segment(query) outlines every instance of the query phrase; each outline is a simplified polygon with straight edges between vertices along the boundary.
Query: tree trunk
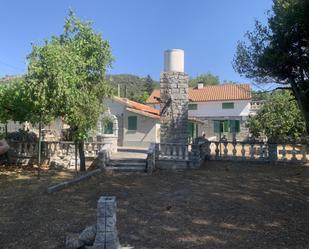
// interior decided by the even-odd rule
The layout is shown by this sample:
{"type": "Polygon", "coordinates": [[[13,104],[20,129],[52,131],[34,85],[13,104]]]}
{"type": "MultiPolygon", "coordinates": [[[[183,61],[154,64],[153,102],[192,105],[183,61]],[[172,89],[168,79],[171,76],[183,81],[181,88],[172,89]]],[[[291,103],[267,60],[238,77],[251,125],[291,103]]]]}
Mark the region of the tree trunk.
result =
{"type": "Polygon", "coordinates": [[[5,125],[5,139],[7,139],[8,134],[8,130],[7,123],[5,125]]]}
{"type": "Polygon", "coordinates": [[[77,163],[78,149],[78,144],[79,143],[75,142],[75,174],[77,174],[77,163]]]}
{"type": "Polygon", "coordinates": [[[86,171],[85,159],[84,146],[84,142],[82,141],[81,140],[78,144],[79,148],[80,164],[80,169],[81,173],[82,171],[86,171]]]}
{"type": "Polygon", "coordinates": [[[309,112],[308,108],[305,103],[306,101],[306,99],[302,99],[307,97],[303,96],[298,86],[295,82],[294,80],[290,80],[292,81],[291,84],[292,90],[297,102],[298,106],[303,114],[305,120],[307,135],[309,135],[309,112]]]}
{"type": "Polygon", "coordinates": [[[41,149],[42,151],[41,147],[42,143],[41,144],[42,140],[41,142],[42,138],[42,125],[40,121],[39,126],[39,135],[38,150],[38,177],[40,177],[40,173],[41,161],[41,149]]]}
{"type": "Polygon", "coordinates": [[[306,125],[307,136],[308,134],[309,136],[309,111],[304,109],[303,112],[306,125]]]}

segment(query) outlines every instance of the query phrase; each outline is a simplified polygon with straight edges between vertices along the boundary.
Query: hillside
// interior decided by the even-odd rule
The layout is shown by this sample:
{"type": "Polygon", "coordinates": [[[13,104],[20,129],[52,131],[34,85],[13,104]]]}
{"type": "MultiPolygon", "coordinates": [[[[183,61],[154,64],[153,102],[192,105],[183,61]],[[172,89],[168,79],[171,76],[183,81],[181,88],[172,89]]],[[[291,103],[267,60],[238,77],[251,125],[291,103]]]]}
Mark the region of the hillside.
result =
{"type": "Polygon", "coordinates": [[[143,102],[147,95],[151,94],[151,93],[154,88],[158,88],[159,87],[159,83],[158,82],[153,80],[149,75],[146,77],[140,77],[135,75],[127,74],[120,74],[116,75],[107,75],[106,77],[108,82],[114,87],[115,91],[116,95],[117,94],[118,84],[120,88],[120,96],[129,98],[129,99],[138,101],[143,102]]]}

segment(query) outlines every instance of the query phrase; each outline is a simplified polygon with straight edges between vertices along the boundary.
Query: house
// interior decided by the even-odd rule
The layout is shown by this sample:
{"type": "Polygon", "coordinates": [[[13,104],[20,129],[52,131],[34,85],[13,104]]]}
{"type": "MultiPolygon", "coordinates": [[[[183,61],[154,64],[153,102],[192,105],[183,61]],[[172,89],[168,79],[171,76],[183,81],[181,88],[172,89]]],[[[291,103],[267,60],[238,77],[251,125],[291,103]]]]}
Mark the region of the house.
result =
{"type": "MultiPolygon", "coordinates": [[[[98,129],[94,132],[95,136],[103,136],[105,141],[108,136],[113,134],[118,137],[117,144],[120,146],[148,147],[150,143],[160,143],[160,110],[128,99],[114,96],[110,99],[105,100],[104,104],[108,109],[106,113],[101,115],[97,124],[98,129]],[[114,116],[117,120],[117,124],[112,120],[114,116]]],[[[190,123],[195,125],[204,123],[196,118],[189,118],[190,123]]]]}
{"type": "MultiPolygon", "coordinates": [[[[188,95],[189,99],[189,103],[188,107],[189,111],[189,133],[192,138],[199,136],[204,135],[208,138],[218,139],[225,135],[227,139],[232,139],[234,134],[238,140],[243,140],[247,138],[249,134],[248,128],[246,126],[246,121],[250,113],[251,104],[251,90],[249,84],[224,84],[212,86],[203,86],[203,84],[198,84],[198,87],[194,88],[189,88],[188,95]],[[199,122],[191,122],[196,120],[199,122]]],[[[160,109],[160,89],[155,89],[147,100],[145,104],[158,110],[160,109]]]]}
{"type": "MultiPolygon", "coordinates": [[[[147,147],[150,143],[159,142],[160,140],[160,117],[159,110],[149,106],[124,98],[117,97],[113,97],[113,98],[105,100],[104,105],[108,108],[108,112],[109,112],[117,118],[118,132],[117,131],[118,141],[118,146],[126,146],[147,147]]],[[[104,119],[104,114],[99,121],[99,126],[101,130],[101,135],[105,134],[112,133],[111,130],[114,129],[112,122],[107,119],[104,119]]]]}

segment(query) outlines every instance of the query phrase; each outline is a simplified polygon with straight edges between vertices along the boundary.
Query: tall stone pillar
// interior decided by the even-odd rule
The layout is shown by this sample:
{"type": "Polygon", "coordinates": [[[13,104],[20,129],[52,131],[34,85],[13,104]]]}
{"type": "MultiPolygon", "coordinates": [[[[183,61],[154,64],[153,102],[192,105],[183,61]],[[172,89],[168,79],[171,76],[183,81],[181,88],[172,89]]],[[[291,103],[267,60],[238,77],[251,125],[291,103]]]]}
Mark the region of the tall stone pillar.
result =
{"type": "Polygon", "coordinates": [[[121,247],[119,242],[117,229],[116,226],[116,197],[112,196],[103,196],[98,200],[97,209],[97,222],[95,242],[94,243],[92,249],[120,249],[121,247]]]}
{"type": "Polygon", "coordinates": [[[162,143],[177,143],[186,144],[188,141],[188,88],[189,76],[184,73],[184,51],[179,49],[165,50],[165,64],[164,71],[161,75],[160,80],[160,106],[161,116],[160,120],[161,124],[160,141],[162,143]]]}

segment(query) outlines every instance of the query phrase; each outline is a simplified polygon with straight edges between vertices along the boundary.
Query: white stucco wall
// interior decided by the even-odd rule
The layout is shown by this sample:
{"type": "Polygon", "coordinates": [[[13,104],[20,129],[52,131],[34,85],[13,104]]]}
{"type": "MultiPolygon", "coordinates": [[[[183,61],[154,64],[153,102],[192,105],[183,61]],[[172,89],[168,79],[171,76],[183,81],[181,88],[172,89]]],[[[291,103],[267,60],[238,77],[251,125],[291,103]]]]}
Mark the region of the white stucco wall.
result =
{"type": "Polygon", "coordinates": [[[116,116],[120,115],[124,113],[125,107],[124,105],[110,99],[108,99],[104,101],[104,106],[109,108],[111,113],[116,116]]]}
{"type": "Polygon", "coordinates": [[[200,117],[217,117],[244,116],[248,116],[250,111],[250,101],[226,101],[224,102],[218,101],[214,102],[196,102],[192,103],[198,105],[197,110],[189,110],[189,116],[200,117]],[[223,109],[222,107],[222,103],[229,103],[231,102],[235,103],[234,104],[234,108],[232,109],[223,109]]]}
{"type": "Polygon", "coordinates": [[[158,124],[161,120],[140,115],[136,113],[128,111],[126,111],[124,115],[124,140],[123,142],[124,146],[148,147],[150,143],[155,143],[158,139],[158,124]],[[128,130],[128,116],[136,116],[137,118],[137,130],[135,131],[128,130]]]}
{"type": "Polygon", "coordinates": [[[118,146],[123,146],[148,147],[150,143],[159,142],[159,133],[160,135],[159,129],[160,125],[159,124],[160,120],[138,114],[133,112],[129,112],[126,108],[126,106],[115,101],[109,99],[104,102],[105,106],[109,108],[111,113],[117,117],[118,121],[118,146]],[[137,131],[128,131],[128,116],[137,116],[137,131]]]}
{"type": "MultiPolygon", "coordinates": [[[[227,116],[225,117],[232,116],[248,116],[250,112],[250,102],[249,100],[241,101],[238,100],[234,101],[227,101],[221,102],[223,101],[201,102],[192,102],[192,104],[197,104],[199,109],[195,110],[189,110],[189,116],[200,117],[222,117],[227,116]],[[222,109],[222,103],[229,103],[231,102],[235,103],[234,104],[234,109],[222,109]]],[[[160,109],[160,104],[147,104],[150,106],[158,110],[160,109]]]]}

